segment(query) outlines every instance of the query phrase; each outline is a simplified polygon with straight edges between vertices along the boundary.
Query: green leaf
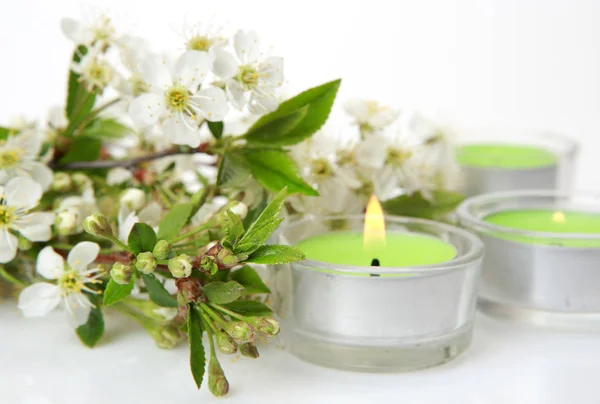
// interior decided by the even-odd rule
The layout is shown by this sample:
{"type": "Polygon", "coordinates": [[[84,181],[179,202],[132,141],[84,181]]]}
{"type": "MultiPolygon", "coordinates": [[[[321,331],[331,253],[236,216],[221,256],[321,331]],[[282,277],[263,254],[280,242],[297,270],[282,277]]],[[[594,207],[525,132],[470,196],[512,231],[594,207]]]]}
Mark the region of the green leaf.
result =
{"type": "Polygon", "coordinates": [[[219,139],[222,137],[224,126],[223,122],[215,122],[207,121],[208,127],[213,136],[217,139],[219,139]]]}
{"type": "Polygon", "coordinates": [[[204,188],[194,193],[190,199],[190,203],[193,205],[192,210],[190,214],[190,217],[196,214],[199,209],[204,205],[208,196],[208,192],[206,188],[204,188]]]}
{"type": "Polygon", "coordinates": [[[129,235],[128,240],[128,244],[134,254],[142,252],[152,251],[157,242],[157,238],[155,233],[153,229],[148,224],[139,222],[135,223],[129,235]]]}
{"type": "Polygon", "coordinates": [[[246,216],[243,221],[244,228],[248,228],[259,216],[268,204],[268,201],[266,192],[263,192],[263,195],[258,203],[249,210],[246,216]]]}
{"type": "Polygon", "coordinates": [[[233,281],[225,282],[213,282],[208,284],[204,286],[202,290],[204,294],[208,299],[211,303],[220,304],[229,303],[238,299],[244,292],[244,287],[237,282],[233,281]]]}
{"type": "Polygon", "coordinates": [[[299,173],[298,167],[292,158],[284,150],[262,150],[242,149],[235,153],[248,168],[256,180],[268,190],[276,192],[287,186],[290,193],[300,193],[312,196],[318,196],[318,192],[305,182],[299,173]]]}
{"type": "Polygon", "coordinates": [[[262,264],[280,264],[299,261],[305,259],[304,253],[298,249],[291,246],[283,245],[263,245],[253,252],[246,261],[247,262],[262,264]]]}
{"type": "Polygon", "coordinates": [[[129,296],[133,288],[135,279],[133,275],[132,275],[129,283],[124,285],[119,284],[115,282],[111,278],[104,292],[103,305],[108,306],[114,304],[120,301],[129,296]]]}
{"type": "Polygon", "coordinates": [[[227,216],[225,217],[222,225],[223,227],[225,238],[229,243],[234,244],[237,240],[244,232],[244,228],[241,220],[239,216],[235,214],[228,209],[226,212],[227,216]]]}
{"type": "MultiPolygon", "coordinates": [[[[277,110],[262,117],[248,130],[246,136],[249,143],[289,145],[295,144],[309,137],[314,133],[326,122],[337,93],[341,80],[338,79],[308,90],[280,104],[277,110]],[[283,133],[265,131],[263,128],[275,121],[285,119],[302,108],[307,108],[302,117],[298,122],[283,133]]],[[[288,125],[293,119],[287,118],[289,120],[288,125]]],[[[286,126],[282,124],[284,130],[286,126]]]]}
{"type": "Polygon", "coordinates": [[[201,387],[205,371],[206,361],[202,337],[203,331],[201,316],[196,310],[194,304],[190,304],[188,310],[188,319],[187,323],[189,344],[190,344],[190,367],[195,382],[198,389],[201,387]]]}
{"type": "Polygon", "coordinates": [[[87,322],[76,329],[76,332],[80,340],[87,346],[91,348],[95,346],[101,338],[104,332],[104,322],[103,315],[100,303],[100,299],[98,295],[94,295],[88,294],[90,301],[96,306],[91,309],[87,322]]]}
{"type": "Polygon", "coordinates": [[[217,175],[217,185],[221,187],[236,187],[243,183],[250,175],[250,170],[246,167],[241,156],[230,153],[226,153],[223,157],[217,175]]]}
{"type": "Polygon", "coordinates": [[[194,206],[192,203],[177,204],[166,214],[160,222],[157,237],[159,239],[163,239],[167,240],[176,237],[183,227],[187,224],[194,206]]]}
{"type": "Polygon", "coordinates": [[[4,127],[0,127],[0,140],[6,140],[11,131],[9,128],[4,127]]]}
{"type": "Polygon", "coordinates": [[[65,163],[87,161],[96,161],[99,157],[102,144],[102,141],[98,139],[83,136],[79,136],[74,138],[66,154],[60,161],[60,163],[65,163]]]}
{"type": "Polygon", "coordinates": [[[241,269],[231,272],[231,279],[237,282],[243,286],[245,294],[252,294],[271,293],[270,289],[265,285],[260,277],[252,267],[248,266],[241,267],[241,269]]]}
{"type": "Polygon", "coordinates": [[[225,304],[221,305],[230,310],[240,314],[244,316],[257,316],[261,317],[268,316],[272,314],[272,310],[268,307],[260,302],[248,300],[240,300],[225,304]]]}
{"type": "Polygon", "coordinates": [[[405,216],[426,218],[431,219],[444,214],[451,212],[464,200],[464,196],[457,193],[446,191],[433,191],[432,200],[425,199],[421,193],[415,193],[411,195],[402,195],[392,199],[382,202],[382,206],[386,212],[396,215],[401,215],[405,216]]]}
{"type": "MultiPolygon", "coordinates": [[[[85,84],[80,82],[80,75],[71,70],[70,69],[68,83],[68,90],[65,113],[66,117],[68,118],[70,127],[75,127],[78,122],[86,115],[90,112],[93,107],[96,96],[85,89],[85,84]]],[[[87,53],[87,47],[83,46],[79,46],[73,54],[72,60],[73,64],[79,63],[81,57],[87,53]]],[[[76,160],[80,162],[84,160],[76,160]]]]}
{"type": "Polygon", "coordinates": [[[109,118],[101,119],[96,119],[81,132],[78,136],[85,136],[102,140],[111,139],[119,139],[133,132],[133,130],[114,119],[109,118]]]}
{"type": "Polygon", "coordinates": [[[283,219],[279,217],[282,208],[287,194],[287,188],[283,188],[273,199],[262,212],[256,220],[251,224],[246,232],[236,245],[234,249],[234,253],[245,253],[250,254],[255,251],[264,244],[283,219]]]}
{"type": "Polygon", "coordinates": [[[308,110],[308,106],[304,106],[263,125],[247,132],[244,136],[249,145],[266,146],[271,147],[281,145],[288,145],[287,139],[286,135],[292,131],[296,127],[300,124],[307,114],[308,110]]]}
{"type": "Polygon", "coordinates": [[[152,274],[142,274],[142,278],[146,286],[151,301],[160,306],[164,307],[177,308],[178,304],[177,299],[173,296],[167,291],[162,283],[152,274]]]}

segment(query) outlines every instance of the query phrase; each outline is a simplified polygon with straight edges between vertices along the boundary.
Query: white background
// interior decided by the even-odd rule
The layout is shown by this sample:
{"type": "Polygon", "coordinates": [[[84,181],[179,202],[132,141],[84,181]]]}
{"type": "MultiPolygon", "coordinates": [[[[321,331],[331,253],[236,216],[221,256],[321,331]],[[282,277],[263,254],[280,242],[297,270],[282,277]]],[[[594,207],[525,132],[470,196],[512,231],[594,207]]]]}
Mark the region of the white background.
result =
{"type": "Polygon", "coordinates": [[[285,71],[291,90],[300,90],[342,76],[341,100],[356,96],[375,98],[403,108],[419,108],[468,127],[485,127],[531,131],[552,130],[570,135],[584,143],[576,189],[599,190],[600,185],[592,174],[600,168],[597,152],[600,145],[600,0],[346,0],[342,1],[326,0],[181,0],[141,1],[107,0],[88,2],[61,0],[7,0],[3,3],[0,30],[1,57],[0,68],[0,123],[17,113],[40,114],[49,106],[63,101],[67,65],[73,47],[60,31],[59,22],[62,16],[76,17],[94,10],[109,11],[122,31],[139,34],[151,40],[158,50],[183,48],[183,40],[178,34],[186,21],[193,23],[214,17],[227,23],[231,31],[237,28],[255,29],[265,45],[274,45],[277,53],[285,57],[285,71]]]}

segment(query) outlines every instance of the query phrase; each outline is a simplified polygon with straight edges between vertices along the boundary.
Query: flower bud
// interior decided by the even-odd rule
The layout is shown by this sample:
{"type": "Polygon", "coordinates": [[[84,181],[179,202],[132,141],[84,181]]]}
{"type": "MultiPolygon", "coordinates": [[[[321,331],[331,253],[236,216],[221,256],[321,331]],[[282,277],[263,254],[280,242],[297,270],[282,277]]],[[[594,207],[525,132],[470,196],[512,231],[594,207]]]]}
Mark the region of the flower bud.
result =
{"type": "Polygon", "coordinates": [[[123,204],[133,211],[138,211],[144,207],[146,203],[146,197],[145,193],[141,190],[133,188],[128,188],[130,189],[125,190],[120,200],[122,204],[123,204]]]}
{"type": "Polygon", "coordinates": [[[100,213],[96,213],[92,215],[87,217],[86,217],[83,224],[85,231],[93,235],[101,237],[109,237],[113,236],[112,228],[108,219],[106,216],[100,213]]]}
{"type": "Polygon", "coordinates": [[[64,192],[68,191],[72,188],[73,184],[71,178],[68,173],[62,172],[54,173],[51,185],[51,190],[57,192],[64,192]]]}
{"type": "Polygon", "coordinates": [[[176,278],[181,278],[190,277],[192,270],[192,258],[185,254],[182,254],[178,256],[169,260],[168,263],[168,268],[172,275],[176,278]]]}
{"type": "Polygon", "coordinates": [[[18,239],[17,244],[17,248],[21,251],[26,251],[30,250],[32,246],[32,242],[22,236],[21,235],[18,239]]]}
{"type": "Polygon", "coordinates": [[[225,266],[228,267],[232,267],[236,265],[240,262],[240,259],[235,255],[234,255],[232,251],[226,248],[224,248],[218,252],[217,257],[218,262],[222,263],[224,267],[225,266]]]}
{"type": "Polygon", "coordinates": [[[224,329],[227,334],[237,343],[242,344],[253,341],[255,337],[255,332],[254,327],[247,323],[242,321],[232,322],[227,323],[224,329]]]}
{"type": "Polygon", "coordinates": [[[82,173],[75,173],[71,175],[71,179],[76,188],[79,192],[82,192],[87,189],[92,188],[93,184],[92,180],[86,175],[82,173]]]}
{"type": "Polygon", "coordinates": [[[70,210],[63,210],[56,215],[54,224],[57,232],[59,235],[64,236],[75,234],[77,231],[78,217],[77,213],[70,210]]]}
{"type": "Polygon", "coordinates": [[[239,345],[239,350],[242,355],[254,359],[259,357],[259,353],[257,347],[251,342],[250,342],[243,344],[239,345]]]}
{"type": "Polygon", "coordinates": [[[130,283],[132,273],[132,269],[130,265],[121,263],[122,262],[117,262],[111,267],[110,274],[115,283],[123,285],[130,283]]]}
{"type": "Polygon", "coordinates": [[[171,250],[169,243],[165,240],[159,240],[156,244],[154,248],[152,253],[154,257],[158,260],[163,260],[167,259],[169,254],[171,250]]]}
{"type": "Polygon", "coordinates": [[[234,214],[238,216],[243,220],[246,216],[248,212],[248,207],[242,202],[232,202],[231,206],[227,208],[234,214]]]}
{"type": "Polygon", "coordinates": [[[204,255],[206,256],[203,256],[200,262],[200,267],[202,271],[209,273],[213,276],[218,270],[218,266],[214,257],[212,256],[204,255]]]}
{"type": "Polygon", "coordinates": [[[145,274],[151,274],[155,269],[157,264],[155,259],[151,252],[143,252],[138,254],[136,264],[136,268],[141,272],[145,274]]]}
{"type": "Polygon", "coordinates": [[[229,389],[229,385],[220,364],[215,356],[212,356],[209,361],[208,378],[208,384],[210,392],[214,395],[218,397],[227,394],[229,389]]]}
{"type": "Polygon", "coordinates": [[[278,334],[280,330],[280,325],[275,319],[271,318],[261,318],[256,324],[256,329],[258,333],[262,336],[266,337],[270,337],[274,336],[278,334]]]}
{"type": "Polygon", "coordinates": [[[233,354],[237,352],[238,345],[232,340],[232,338],[225,334],[220,332],[216,334],[216,342],[218,346],[220,351],[225,354],[233,354]]]}
{"type": "Polygon", "coordinates": [[[158,347],[162,349],[170,349],[174,348],[181,338],[181,336],[176,326],[165,326],[153,327],[152,329],[148,329],[148,331],[155,340],[158,347]]]}

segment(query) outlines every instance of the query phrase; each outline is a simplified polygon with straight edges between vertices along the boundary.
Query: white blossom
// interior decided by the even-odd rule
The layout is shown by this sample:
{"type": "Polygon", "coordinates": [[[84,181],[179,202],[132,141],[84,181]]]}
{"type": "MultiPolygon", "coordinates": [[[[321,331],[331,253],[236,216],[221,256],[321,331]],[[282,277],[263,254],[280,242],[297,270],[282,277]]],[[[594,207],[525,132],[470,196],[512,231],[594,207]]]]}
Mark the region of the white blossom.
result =
{"type": "Polygon", "coordinates": [[[208,52],[212,48],[216,46],[223,46],[228,43],[228,39],[220,34],[221,29],[219,27],[215,27],[212,22],[210,22],[205,24],[199,23],[189,26],[184,26],[183,35],[186,50],[204,51],[208,52]]]}
{"type": "Polygon", "coordinates": [[[275,110],[278,106],[279,102],[276,95],[276,89],[283,84],[283,58],[272,56],[263,58],[260,52],[259,42],[255,32],[251,31],[247,32],[239,31],[235,35],[234,40],[235,56],[222,48],[216,47],[210,50],[214,57],[213,72],[225,81],[228,98],[236,109],[241,110],[248,106],[249,111],[256,114],[262,114],[275,110]]]}
{"type": "Polygon", "coordinates": [[[129,112],[134,122],[141,127],[147,127],[160,122],[163,131],[174,144],[180,144],[196,147],[201,143],[201,136],[198,129],[198,118],[206,119],[210,121],[221,121],[225,116],[228,110],[225,93],[220,88],[210,87],[199,89],[210,68],[210,57],[206,52],[188,51],[181,56],[172,70],[167,67],[165,62],[154,57],[146,59],[140,67],[141,73],[148,86],[150,92],[137,97],[130,105],[129,112]]]}
{"type": "Polygon", "coordinates": [[[43,248],[38,255],[36,269],[37,273],[46,279],[55,281],[57,283],[39,282],[25,288],[19,295],[18,307],[26,317],[43,317],[62,303],[66,311],[69,324],[75,329],[87,322],[91,308],[94,306],[83,292],[97,294],[100,293],[89,286],[101,282],[99,278],[104,275],[104,271],[93,264],[101,248],[96,243],[84,241],[75,245],[68,255],[66,261],[50,246],[43,248]]]}
{"type": "Polygon", "coordinates": [[[139,222],[143,222],[153,227],[157,227],[161,216],[162,210],[161,206],[156,202],[152,202],[137,212],[135,210],[131,210],[126,204],[121,204],[117,217],[118,225],[118,238],[126,244],[128,241],[129,235],[135,224],[139,222]]]}
{"type": "Polygon", "coordinates": [[[115,72],[113,66],[111,65],[103,54],[103,50],[98,46],[89,47],[87,54],[83,55],[78,63],[74,63],[71,68],[72,70],[80,75],[80,79],[85,85],[89,91],[95,91],[102,92],[104,88],[114,83],[115,77],[115,72]]]}
{"type": "Polygon", "coordinates": [[[388,106],[382,105],[373,100],[357,99],[346,101],[344,108],[348,114],[355,119],[356,123],[360,126],[361,130],[365,132],[382,129],[392,123],[399,116],[399,111],[393,109],[388,106]]]}
{"type": "Polygon", "coordinates": [[[108,185],[118,185],[130,180],[132,178],[132,174],[130,170],[121,167],[117,167],[110,170],[107,174],[107,178],[106,180],[108,185]]]}
{"type": "Polygon", "coordinates": [[[133,188],[129,188],[124,191],[120,199],[120,203],[125,205],[130,211],[137,211],[144,207],[146,203],[146,196],[145,192],[139,189],[133,188]]]}
{"type": "Polygon", "coordinates": [[[96,201],[93,188],[89,187],[86,187],[80,196],[78,195],[67,197],[60,202],[56,211],[58,215],[65,211],[68,211],[75,215],[76,219],[76,225],[73,233],[80,233],[84,231],[83,224],[85,218],[99,211],[96,201]]]}
{"type": "Polygon", "coordinates": [[[44,164],[38,161],[43,142],[42,138],[38,132],[34,130],[25,130],[17,134],[8,137],[6,141],[0,144],[0,184],[4,184],[12,178],[19,176],[29,177],[41,185],[42,190],[47,190],[52,182],[53,175],[51,170],[44,164]]]}
{"type": "Polygon", "coordinates": [[[84,45],[88,46],[94,44],[105,46],[112,44],[116,39],[116,31],[111,19],[107,16],[103,14],[93,17],[85,21],[80,21],[70,18],[64,18],[61,22],[61,27],[64,34],[77,45],[84,45]]]}
{"type": "Polygon", "coordinates": [[[0,187],[0,263],[8,263],[16,256],[18,243],[17,236],[13,233],[17,232],[23,237],[33,242],[48,241],[52,236],[51,226],[54,221],[54,214],[47,212],[29,212],[37,206],[42,195],[42,189],[40,185],[28,177],[17,177],[10,180],[4,187],[0,187]]]}

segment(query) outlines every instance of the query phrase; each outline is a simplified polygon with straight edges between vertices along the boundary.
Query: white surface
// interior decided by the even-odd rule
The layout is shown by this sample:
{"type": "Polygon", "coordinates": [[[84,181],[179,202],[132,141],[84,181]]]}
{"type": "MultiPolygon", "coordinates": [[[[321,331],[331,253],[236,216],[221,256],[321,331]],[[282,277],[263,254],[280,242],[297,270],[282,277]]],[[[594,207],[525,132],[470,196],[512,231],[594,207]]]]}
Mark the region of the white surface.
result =
{"type": "MultiPolygon", "coordinates": [[[[292,92],[342,76],[341,100],[353,96],[373,97],[403,107],[416,107],[438,113],[468,127],[488,126],[536,131],[552,130],[568,134],[584,142],[581,166],[587,173],[600,170],[600,160],[596,157],[600,143],[600,2],[596,0],[351,0],[342,1],[304,0],[291,2],[276,0],[171,0],[167,1],[129,0],[99,0],[83,2],[78,0],[20,0],[3,2],[0,29],[2,60],[0,67],[0,123],[17,113],[40,114],[49,106],[63,102],[67,68],[72,46],[59,30],[60,17],[79,17],[83,11],[104,10],[111,12],[121,30],[145,36],[160,50],[183,48],[183,39],[177,35],[186,19],[190,24],[217,15],[217,21],[227,21],[231,30],[238,28],[255,29],[265,44],[272,44],[285,59],[285,74],[292,92]]],[[[600,190],[600,183],[591,175],[578,179],[577,188],[600,190]]]]}
{"type": "Polygon", "coordinates": [[[13,305],[4,302],[0,306],[0,402],[10,404],[101,404],[112,403],[177,404],[218,402],[253,404],[359,403],[448,404],[600,404],[600,388],[597,381],[600,370],[600,339],[597,334],[554,333],[525,328],[479,316],[472,346],[455,360],[442,366],[412,373],[388,374],[362,374],[322,368],[302,361],[274,345],[260,347],[261,357],[256,360],[242,358],[232,364],[231,357],[223,356],[222,363],[232,387],[227,400],[213,398],[205,387],[196,392],[188,367],[188,354],[186,346],[170,351],[159,350],[143,331],[123,323],[120,317],[109,318],[106,335],[101,345],[92,350],[82,346],[67,325],[61,312],[40,320],[24,320],[13,305]]]}

